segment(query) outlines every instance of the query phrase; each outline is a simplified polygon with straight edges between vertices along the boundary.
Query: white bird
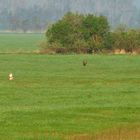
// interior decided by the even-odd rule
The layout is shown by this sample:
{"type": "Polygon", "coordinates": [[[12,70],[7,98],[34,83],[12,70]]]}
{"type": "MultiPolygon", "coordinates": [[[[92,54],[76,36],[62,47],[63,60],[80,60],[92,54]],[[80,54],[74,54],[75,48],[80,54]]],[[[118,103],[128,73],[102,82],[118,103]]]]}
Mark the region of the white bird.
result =
{"type": "Polygon", "coordinates": [[[11,82],[14,78],[12,73],[10,73],[9,75],[9,79],[11,82]]]}

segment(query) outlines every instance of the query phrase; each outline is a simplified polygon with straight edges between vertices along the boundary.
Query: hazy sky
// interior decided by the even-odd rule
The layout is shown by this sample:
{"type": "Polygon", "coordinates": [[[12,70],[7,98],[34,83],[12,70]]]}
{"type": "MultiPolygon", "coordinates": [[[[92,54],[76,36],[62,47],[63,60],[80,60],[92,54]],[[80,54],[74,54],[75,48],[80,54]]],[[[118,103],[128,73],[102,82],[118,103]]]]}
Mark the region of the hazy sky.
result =
{"type": "Polygon", "coordinates": [[[140,0],[135,0],[135,5],[140,8],[140,0]]]}
{"type": "Polygon", "coordinates": [[[65,13],[69,11],[82,13],[87,14],[89,13],[99,15],[103,15],[107,17],[109,22],[112,27],[116,27],[120,24],[122,24],[126,25],[130,27],[140,27],[140,0],[0,0],[0,30],[10,30],[27,28],[33,30],[37,28],[46,29],[46,26],[61,18],[65,13]]]}

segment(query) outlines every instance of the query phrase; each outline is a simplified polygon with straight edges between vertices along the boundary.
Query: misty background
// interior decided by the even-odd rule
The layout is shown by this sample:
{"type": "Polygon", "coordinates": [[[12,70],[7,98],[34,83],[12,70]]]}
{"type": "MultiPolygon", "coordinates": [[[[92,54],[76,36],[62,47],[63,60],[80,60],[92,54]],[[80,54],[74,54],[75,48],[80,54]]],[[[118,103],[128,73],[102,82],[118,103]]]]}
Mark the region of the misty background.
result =
{"type": "Polygon", "coordinates": [[[89,14],[89,13],[97,15],[102,15],[107,16],[108,19],[111,27],[114,28],[117,26],[121,24],[126,25],[131,28],[140,28],[140,1],[138,0],[0,0],[0,31],[25,31],[23,32],[31,31],[35,31],[42,32],[46,30],[48,25],[51,24],[62,17],[65,13],[70,12],[75,12],[85,14],[89,14]]]}

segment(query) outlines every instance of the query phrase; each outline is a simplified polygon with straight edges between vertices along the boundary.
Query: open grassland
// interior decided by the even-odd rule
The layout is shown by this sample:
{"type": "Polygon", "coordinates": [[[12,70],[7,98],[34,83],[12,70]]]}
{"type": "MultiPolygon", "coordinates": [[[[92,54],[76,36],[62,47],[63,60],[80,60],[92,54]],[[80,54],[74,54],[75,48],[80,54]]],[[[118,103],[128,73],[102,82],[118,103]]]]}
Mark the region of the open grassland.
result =
{"type": "Polygon", "coordinates": [[[35,51],[39,49],[39,45],[40,41],[44,38],[44,34],[26,34],[16,33],[12,33],[8,34],[0,33],[0,53],[30,53],[35,51]]]}
{"type": "Polygon", "coordinates": [[[139,140],[140,138],[140,56],[122,56],[76,55],[59,56],[35,55],[18,55],[20,54],[11,55],[5,54],[7,55],[0,55],[0,139],[3,140],[95,140],[93,139],[102,140],[139,140]],[[8,81],[7,75],[12,71],[15,77],[14,81],[8,81]],[[88,65],[84,68],[82,64],[83,59],[88,60],[88,65]]]}

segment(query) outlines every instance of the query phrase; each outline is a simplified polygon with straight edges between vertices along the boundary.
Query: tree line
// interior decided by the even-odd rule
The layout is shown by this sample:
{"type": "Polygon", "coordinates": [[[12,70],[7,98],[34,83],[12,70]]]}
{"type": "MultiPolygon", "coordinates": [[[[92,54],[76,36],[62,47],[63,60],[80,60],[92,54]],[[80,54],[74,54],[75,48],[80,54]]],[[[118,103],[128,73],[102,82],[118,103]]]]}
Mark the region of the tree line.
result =
{"type": "Polygon", "coordinates": [[[46,36],[47,40],[45,43],[42,43],[42,52],[47,53],[91,53],[110,52],[115,51],[117,50],[121,52],[121,50],[125,51],[127,53],[131,53],[135,51],[139,52],[140,48],[140,30],[128,29],[125,27],[121,26],[116,29],[112,31],[109,25],[109,23],[106,17],[104,16],[97,16],[90,14],[86,15],[73,13],[69,12],[61,19],[55,23],[50,26],[46,32],[46,36]]]}
{"type": "Polygon", "coordinates": [[[139,25],[140,21],[140,6],[136,8],[136,4],[139,5],[139,2],[136,0],[83,0],[40,0],[8,0],[0,0],[0,30],[20,31],[19,30],[26,32],[29,31],[44,31],[48,25],[58,20],[63,17],[65,13],[69,12],[76,12],[84,14],[88,14],[89,13],[91,14],[96,13],[96,15],[103,15],[107,17],[112,28],[116,27],[119,24],[125,24],[132,28],[135,28],[140,27],[139,25]]]}

